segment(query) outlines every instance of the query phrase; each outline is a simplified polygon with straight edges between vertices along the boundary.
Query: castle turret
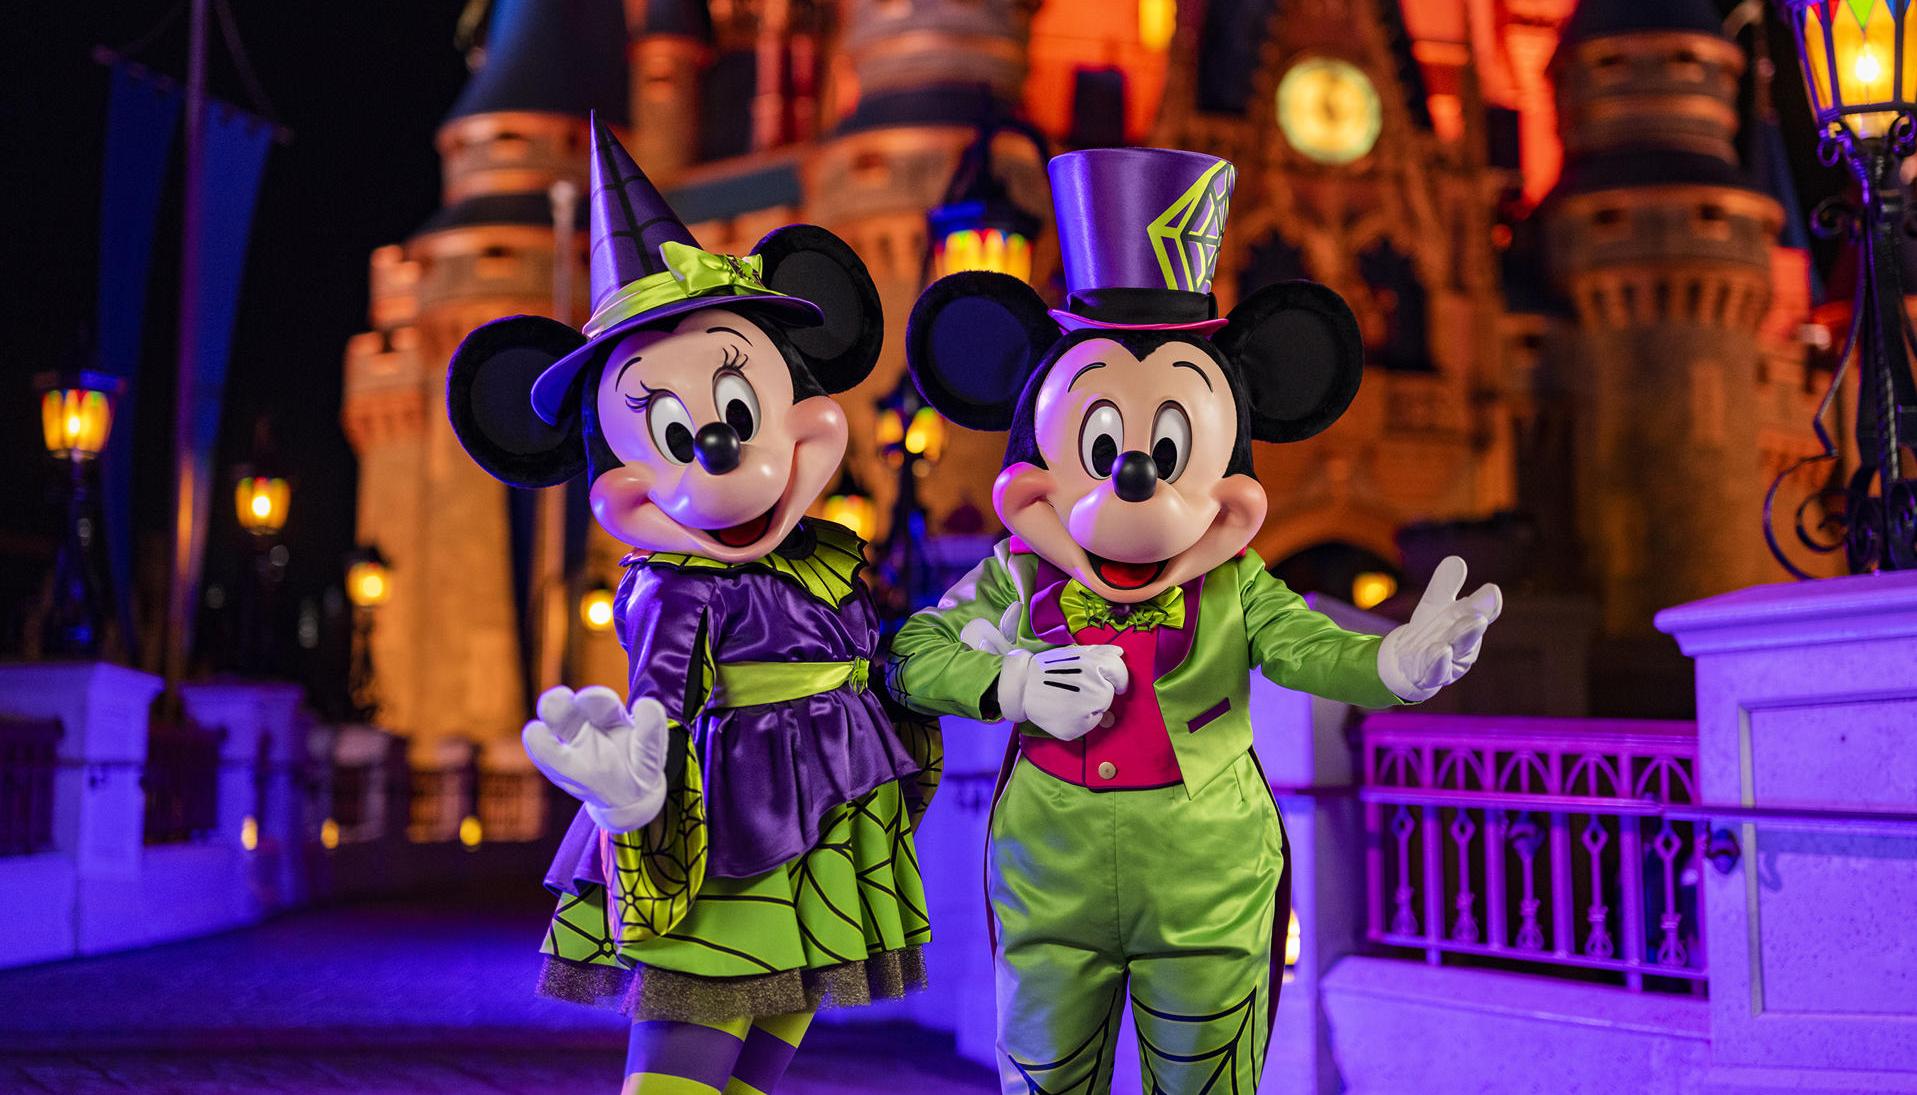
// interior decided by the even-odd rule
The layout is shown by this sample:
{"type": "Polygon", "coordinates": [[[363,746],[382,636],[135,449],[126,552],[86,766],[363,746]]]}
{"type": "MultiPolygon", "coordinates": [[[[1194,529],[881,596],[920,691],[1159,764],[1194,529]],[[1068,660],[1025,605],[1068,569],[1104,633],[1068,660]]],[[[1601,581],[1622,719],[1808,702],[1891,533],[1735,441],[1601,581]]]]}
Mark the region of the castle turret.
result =
{"type": "Polygon", "coordinates": [[[657,183],[667,186],[683,170],[696,162],[700,146],[698,126],[700,115],[699,93],[702,74],[713,53],[713,25],[705,0],[628,0],[628,20],[631,36],[631,119],[635,124],[634,149],[637,160],[657,183]]]}
{"type": "Polygon", "coordinates": [[[1771,296],[1772,254],[1783,215],[1778,203],[1747,177],[1736,160],[1737,90],[1745,54],[1723,34],[1709,0],[1583,0],[1568,24],[1554,66],[1566,160],[1563,176],[1545,204],[1546,251],[1555,279],[1575,308],[1575,327],[1553,368],[1571,397],[1576,428],[1570,483],[1588,574],[1601,602],[1606,632],[1615,637],[1649,636],[1655,610],[1772,578],[1761,530],[1763,484],[1757,455],[1759,333],[1771,296]]]}
{"type": "MultiPolygon", "coordinates": [[[[480,65],[439,131],[444,204],[407,242],[375,251],[371,266],[371,331],[353,338],[346,351],[343,420],[360,462],[358,539],[378,545],[394,568],[393,594],[379,615],[373,646],[383,724],[411,736],[416,758],[441,758],[447,738],[500,741],[497,758],[516,759],[520,751],[509,743],[526,714],[506,491],[465,457],[449,426],[443,403],[447,360],[468,331],[503,315],[554,311],[554,182],[569,181],[583,194],[588,112],[623,122],[627,109],[625,21],[618,0],[497,0],[480,65]]],[[[442,836],[448,818],[415,818],[420,836],[442,836]]],[[[583,232],[568,262],[583,263],[583,232]]]]}

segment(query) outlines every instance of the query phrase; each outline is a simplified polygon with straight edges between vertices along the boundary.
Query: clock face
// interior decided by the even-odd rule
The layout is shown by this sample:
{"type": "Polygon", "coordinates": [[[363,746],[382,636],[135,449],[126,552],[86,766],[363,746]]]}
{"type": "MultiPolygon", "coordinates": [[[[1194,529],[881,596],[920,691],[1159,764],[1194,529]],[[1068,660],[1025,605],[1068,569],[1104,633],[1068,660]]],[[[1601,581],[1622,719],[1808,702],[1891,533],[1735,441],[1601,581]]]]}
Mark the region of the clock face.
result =
{"type": "Polygon", "coordinates": [[[1299,152],[1320,163],[1339,165],[1355,162],[1371,151],[1382,129],[1382,108],[1376,88],[1363,71],[1347,61],[1324,57],[1308,57],[1295,63],[1282,77],[1275,96],[1278,123],[1287,141],[1299,152]]]}

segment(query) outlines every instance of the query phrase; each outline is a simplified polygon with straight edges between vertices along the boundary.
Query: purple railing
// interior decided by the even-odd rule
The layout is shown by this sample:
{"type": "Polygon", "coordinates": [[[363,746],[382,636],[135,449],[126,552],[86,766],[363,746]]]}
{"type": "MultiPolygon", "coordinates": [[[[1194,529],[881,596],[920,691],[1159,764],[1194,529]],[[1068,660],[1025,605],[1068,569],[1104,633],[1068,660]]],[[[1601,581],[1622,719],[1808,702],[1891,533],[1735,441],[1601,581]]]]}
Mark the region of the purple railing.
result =
{"type": "Polygon", "coordinates": [[[1421,949],[1433,965],[1448,954],[1514,962],[1542,973],[1555,968],[1616,973],[1629,989],[1641,990],[1647,976],[1679,989],[1707,978],[1697,882],[1708,827],[1666,811],[1696,803],[1696,726],[1681,722],[1450,716],[1389,713],[1371,716],[1362,723],[1363,781],[1360,791],[1367,831],[1368,937],[1377,944],[1421,949]]]}

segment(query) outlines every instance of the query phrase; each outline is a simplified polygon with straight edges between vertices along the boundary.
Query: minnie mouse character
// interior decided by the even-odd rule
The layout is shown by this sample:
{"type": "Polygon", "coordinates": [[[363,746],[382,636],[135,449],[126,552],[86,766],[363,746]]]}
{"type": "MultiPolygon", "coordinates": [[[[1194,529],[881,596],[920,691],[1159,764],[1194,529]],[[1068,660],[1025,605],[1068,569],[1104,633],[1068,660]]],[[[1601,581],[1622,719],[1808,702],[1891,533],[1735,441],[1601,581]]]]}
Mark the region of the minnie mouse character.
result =
{"type": "Polygon", "coordinates": [[[864,265],[838,237],[812,225],[777,229],[745,257],[705,253],[612,135],[596,122],[590,210],[593,313],[582,333],[539,316],[506,318],[472,332],[451,360],[447,405],[457,436],[481,468],[515,486],[554,486],[585,471],[597,523],[634,549],[615,601],[616,629],[631,658],[628,696],[600,687],[545,692],[522,741],[540,771],[585,803],[545,881],[561,898],[543,945],[545,995],[616,1006],[634,1019],[625,1092],[772,1091],[817,1007],[901,995],[924,980],[918,948],[930,938],[911,833],[937,771],[935,738],[895,729],[868,682],[880,629],[861,577],[863,544],[847,529],[802,515],[839,470],[848,428],[830,394],[850,389],[869,373],[881,345],[881,303],[864,265]]]}
{"type": "Polygon", "coordinates": [[[954,274],[927,288],[909,320],[907,358],[920,391],[943,414],[974,430],[1010,430],[994,506],[1012,536],[936,605],[909,618],[893,642],[888,681],[897,699],[918,712],[1010,720],[1018,726],[990,823],[988,882],[994,920],[1001,1076],[1006,1093],[1108,1090],[1121,1000],[1128,994],[1151,1092],[1254,1091],[1275,1005],[1273,930],[1288,918],[1285,842],[1275,804],[1250,748],[1249,673],[1257,665],[1275,683],[1366,707],[1424,700],[1468,670],[1501,601],[1495,585],[1457,601],[1465,565],[1448,558],[1410,622],[1382,638],[1341,630],[1270,574],[1248,546],[1266,518],[1267,498],[1254,477],[1250,441],[1299,441],[1328,427],[1352,401],[1361,380],[1362,351],[1353,314],[1333,291],[1298,281],[1258,290],[1221,319],[1209,289],[1235,172],[1226,160],[1177,150],[1109,149],[1067,153],[1049,165],[1069,298],[1051,312],[1023,281],[985,271],[954,274]]]}

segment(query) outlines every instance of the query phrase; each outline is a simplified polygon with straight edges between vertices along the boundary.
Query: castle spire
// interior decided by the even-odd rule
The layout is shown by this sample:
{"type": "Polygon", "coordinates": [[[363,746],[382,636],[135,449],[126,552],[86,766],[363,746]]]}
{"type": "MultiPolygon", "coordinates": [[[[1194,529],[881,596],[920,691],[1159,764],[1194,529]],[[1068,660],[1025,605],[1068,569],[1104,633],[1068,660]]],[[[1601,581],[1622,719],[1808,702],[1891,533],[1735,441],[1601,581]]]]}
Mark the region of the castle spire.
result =
{"type": "Polygon", "coordinates": [[[622,126],[628,122],[627,30],[620,0],[495,0],[481,66],[463,89],[448,116],[448,121],[473,115],[518,112],[554,113],[584,117],[596,110],[608,121],[622,126]]]}

